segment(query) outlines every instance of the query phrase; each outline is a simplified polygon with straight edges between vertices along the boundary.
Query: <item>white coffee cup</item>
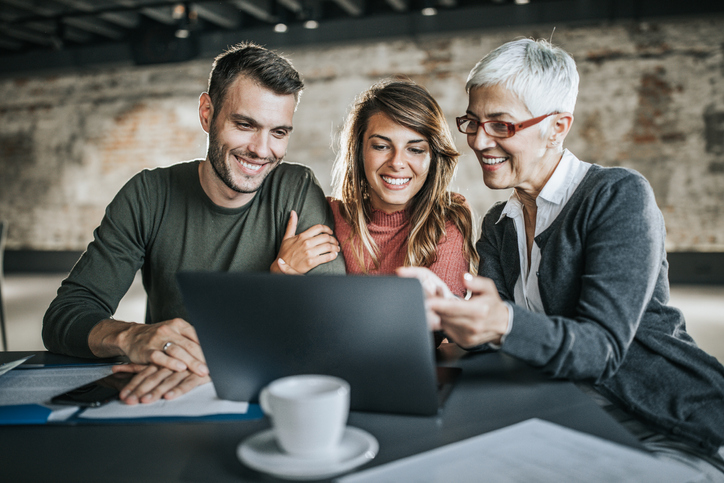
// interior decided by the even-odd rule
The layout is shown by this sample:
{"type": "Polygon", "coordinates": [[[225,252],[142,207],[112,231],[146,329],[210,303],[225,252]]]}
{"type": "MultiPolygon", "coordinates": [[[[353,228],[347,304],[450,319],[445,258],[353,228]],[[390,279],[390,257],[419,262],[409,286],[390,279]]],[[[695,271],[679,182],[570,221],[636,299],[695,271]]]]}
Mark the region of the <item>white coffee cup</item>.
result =
{"type": "Polygon", "coordinates": [[[339,378],[325,375],[295,375],[276,380],[263,389],[260,395],[260,404],[265,414],[271,418],[276,439],[282,450],[291,455],[305,457],[321,457],[331,454],[339,444],[345,427],[349,411],[350,391],[349,383],[339,378]]]}

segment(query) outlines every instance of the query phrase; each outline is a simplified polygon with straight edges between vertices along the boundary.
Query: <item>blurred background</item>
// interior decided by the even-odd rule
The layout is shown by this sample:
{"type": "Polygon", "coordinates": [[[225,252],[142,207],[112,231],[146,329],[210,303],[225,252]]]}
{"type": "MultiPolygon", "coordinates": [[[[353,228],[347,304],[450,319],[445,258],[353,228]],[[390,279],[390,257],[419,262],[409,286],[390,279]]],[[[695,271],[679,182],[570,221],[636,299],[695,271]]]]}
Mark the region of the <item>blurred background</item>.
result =
{"type": "MultiPolygon", "coordinates": [[[[213,57],[238,41],[251,40],[282,52],[305,77],[306,88],[294,120],[295,127],[286,160],[310,165],[328,194],[338,132],[355,96],[381,78],[404,75],[427,87],[441,104],[462,155],[453,187],[470,201],[479,220],[492,203],[509,195],[484,188],[480,168],[463,135],[454,130],[454,117],[463,114],[468,103],[464,87],[469,70],[485,54],[506,41],[522,37],[550,39],[575,57],[581,78],[575,121],[565,146],[586,162],[637,169],[651,182],[667,224],[672,304],[684,310],[691,334],[710,352],[724,361],[724,5],[723,1],[583,0],[247,0],[192,2],[125,0],[0,0],[0,220],[7,221],[3,293],[10,350],[39,350],[41,317],[64,276],[84,249],[114,194],[136,171],[205,156],[206,138],[198,122],[198,96],[204,92],[213,57]]],[[[145,298],[142,287],[135,283],[116,318],[143,321],[145,298]]]]}

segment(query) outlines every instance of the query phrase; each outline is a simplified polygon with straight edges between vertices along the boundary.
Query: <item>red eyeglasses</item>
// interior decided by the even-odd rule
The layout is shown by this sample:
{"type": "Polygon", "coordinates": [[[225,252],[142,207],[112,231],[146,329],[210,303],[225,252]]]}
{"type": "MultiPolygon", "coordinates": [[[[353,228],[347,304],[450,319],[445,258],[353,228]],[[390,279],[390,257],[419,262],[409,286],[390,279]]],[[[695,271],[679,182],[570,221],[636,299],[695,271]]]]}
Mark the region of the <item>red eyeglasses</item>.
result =
{"type": "Polygon", "coordinates": [[[458,130],[464,134],[476,134],[480,126],[482,126],[486,134],[492,137],[501,138],[505,138],[512,137],[516,132],[539,123],[544,119],[552,115],[559,114],[558,112],[543,115],[517,124],[501,121],[490,121],[480,122],[476,120],[465,117],[457,117],[456,119],[458,130]]]}

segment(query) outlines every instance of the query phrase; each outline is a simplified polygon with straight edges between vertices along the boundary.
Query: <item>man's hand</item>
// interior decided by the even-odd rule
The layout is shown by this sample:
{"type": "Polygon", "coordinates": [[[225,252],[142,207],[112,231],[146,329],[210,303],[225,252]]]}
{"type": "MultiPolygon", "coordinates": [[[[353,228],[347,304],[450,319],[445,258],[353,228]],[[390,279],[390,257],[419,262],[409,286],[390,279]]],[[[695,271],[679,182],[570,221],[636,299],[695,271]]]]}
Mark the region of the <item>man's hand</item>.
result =
{"type": "Polygon", "coordinates": [[[101,322],[92,329],[89,335],[89,345],[93,353],[99,357],[110,357],[118,355],[126,355],[133,364],[150,364],[176,372],[188,371],[200,377],[208,376],[208,368],[194,328],[185,320],[178,318],[154,324],[141,324],[124,322],[108,319],[101,322]]]}
{"type": "Polygon", "coordinates": [[[500,344],[501,338],[505,333],[508,325],[508,308],[501,299],[493,281],[487,278],[473,276],[467,273],[463,282],[472,295],[469,300],[449,299],[438,297],[428,298],[427,303],[429,309],[440,318],[440,328],[445,331],[448,337],[462,347],[469,348],[490,342],[500,344]]]}
{"type": "Polygon", "coordinates": [[[292,210],[278,256],[270,268],[271,273],[298,274],[304,274],[317,266],[335,259],[340,250],[339,243],[333,235],[332,229],[325,225],[319,224],[312,227],[297,236],[296,231],[298,219],[296,212],[292,210]]]}
{"type": "Polygon", "coordinates": [[[209,375],[202,377],[185,370],[178,373],[155,365],[133,364],[116,365],[112,369],[114,373],[128,373],[137,374],[120,390],[119,398],[127,404],[131,405],[141,403],[145,404],[154,402],[162,398],[169,400],[186,393],[195,387],[210,381],[209,375]]]}

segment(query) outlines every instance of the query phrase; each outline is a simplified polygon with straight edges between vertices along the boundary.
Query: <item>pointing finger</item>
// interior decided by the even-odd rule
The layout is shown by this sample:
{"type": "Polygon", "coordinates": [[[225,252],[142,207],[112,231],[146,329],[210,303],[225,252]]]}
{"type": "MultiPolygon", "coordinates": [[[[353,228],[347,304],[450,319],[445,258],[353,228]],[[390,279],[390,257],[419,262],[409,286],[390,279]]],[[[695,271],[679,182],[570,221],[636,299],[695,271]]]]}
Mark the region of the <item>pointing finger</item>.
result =
{"type": "Polygon", "coordinates": [[[473,276],[467,272],[464,277],[464,284],[466,288],[470,290],[474,294],[484,294],[488,293],[497,292],[497,289],[494,283],[491,279],[479,276],[473,276]]]}

